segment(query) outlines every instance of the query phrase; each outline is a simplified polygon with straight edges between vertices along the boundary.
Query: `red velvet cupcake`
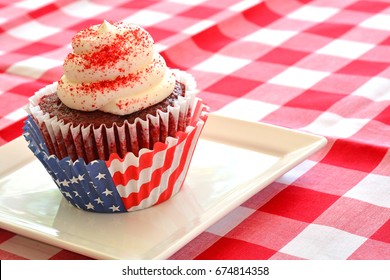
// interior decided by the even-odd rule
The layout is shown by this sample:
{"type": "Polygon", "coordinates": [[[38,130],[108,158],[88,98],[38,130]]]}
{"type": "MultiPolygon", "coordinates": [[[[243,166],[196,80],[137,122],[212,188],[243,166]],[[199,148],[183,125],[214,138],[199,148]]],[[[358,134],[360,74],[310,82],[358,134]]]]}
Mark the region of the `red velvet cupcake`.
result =
{"type": "Polygon", "coordinates": [[[105,22],[80,31],[72,40],[73,52],[68,55],[64,64],[64,75],[59,81],[40,90],[30,100],[28,110],[30,117],[25,126],[25,136],[32,150],[46,167],[66,199],[79,208],[99,212],[112,212],[110,207],[101,207],[99,192],[95,186],[93,195],[88,185],[99,185],[103,175],[110,183],[105,182],[102,187],[112,185],[108,192],[114,192],[122,203],[121,207],[111,207],[117,211],[123,212],[145,208],[159,203],[171,197],[180,189],[185,177],[198,137],[206,119],[206,109],[201,100],[196,97],[196,84],[194,78],[184,71],[169,69],[160,54],[155,51],[153,40],[147,31],[137,26],[124,23],[111,24],[105,22]],[[99,162],[99,169],[106,167],[107,172],[94,178],[89,175],[95,172],[89,168],[99,162]],[[82,191],[82,201],[66,189],[70,186],[79,195],[82,191]],[[82,183],[74,178],[83,178],[82,183]],[[84,182],[88,176],[89,184],[84,182]],[[64,162],[68,163],[66,168],[64,162]]]}

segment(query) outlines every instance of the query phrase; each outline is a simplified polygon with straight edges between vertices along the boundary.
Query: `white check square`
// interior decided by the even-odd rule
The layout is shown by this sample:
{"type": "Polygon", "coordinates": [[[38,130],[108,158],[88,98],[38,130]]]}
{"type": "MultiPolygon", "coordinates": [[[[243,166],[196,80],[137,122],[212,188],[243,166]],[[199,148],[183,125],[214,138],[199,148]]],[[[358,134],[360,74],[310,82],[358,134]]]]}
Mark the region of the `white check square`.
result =
{"type": "Polygon", "coordinates": [[[86,1],[77,1],[61,8],[62,11],[67,14],[75,17],[82,18],[90,18],[97,15],[107,11],[111,9],[111,7],[86,1]]]}
{"type": "Polygon", "coordinates": [[[299,178],[307,172],[317,164],[316,162],[309,160],[305,160],[305,161],[295,167],[276,180],[277,182],[288,185],[292,184],[299,178]]]}
{"type": "Polygon", "coordinates": [[[198,22],[181,31],[182,33],[192,35],[198,34],[200,32],[214,25],[216,23],[213,21],[204,19],[204,20],[198,22]]]}
{"type": "Polygon", "coordinates": [[[216,223],[211,226],[206,231],[220,236],[224,236],[225,235],[239,224],[249,216],[255,212],[256,210],[241,206],[239,206],[232,211],[216,223]]]}
{"type": "Polygon", "coordinates": [[[356,133],[371,120],[368,119],[344,118],[341,116],[333,113],[325,112],[310,124],[300,129],[312,132],[312,133],[341,138],[346,138],[350,137],[356,133]]]}
{"type": "Polygon", "coordinates": [[[386,78],[378,77],[374,77],[360,87],[352,93],[352,95],[364,97],[377,102],[384,101],[389,101],[390,99],[390,80],[386,78]]]}
{"type": "Polygon", "coordinates": [[[270,113],[280,108],[280,106],[269,103],[259,101],[255,100],[251,100],[243,98],[240,98],[228,104],[219,110],[214,113],[225,116],[234,116],[239,119],[243,120],[252,121],[258,121],[270,113]]]}
{"type": "Polygon", "coordinates": [[[14,5],[17,7],[24,8],[32,10],[35,10],[43,6],[53,2],[53,0],[35,0],[33,1],[29,0],[25,0],[20,2],[19,2],[14,5]]]}
{"type": "Polygon", "coordinates": [[[22,107],[18,109],[17,109],[3,117],[9,120],[17,121],[22,119],[23,118],[27,116],[27,112],[26,111],[25,106],[22,107]]]}
{"type": "Polygon", "coordinates": [[[230,74],[248,64],[252,61],[243,59],[217,54],[215,54],[208,59],[195,66],[194,69],[202,71],[218,73],[223,74],[230,74]]]}
{"type": "Polygon", "coordinates": [[[390,15],[381,14],[377,14],[373,16],[360,23],[360,26],[373,29],[390,31],[390,15]]]}
{"type": "Polygon", "coordinates": [[[280,252],[306,259],[319,260],[324,260],[328,259],[333,260],[345,260],[357,250],[367,239],[363,237],[356,235],[334,228],[316,224],[311,224],[303,230],[299,235],[283,247],[280,252]]]}
{"type": "Polygon", "coordinates": [[[44,25],[36,21],[32,20],[27,23],[18,26],[14,28],[7,31],[7,33],[15,37],[26,40],[31,41],[38,41],[44,38],[52,35],[60,31],[60,29],[44,25]]]}
{"type": "Polygon", "coordinates": [[[390,177],[381,175],[373,174],[369,174],[361,181],[355,186],[347,192],[344,196],[356,199],[370,203],[378,206],[390,208],[390,177]]]}
{"type": "MultiPolygon", "coordinates": [[[[189,1],[185,1],[187,2],[184,4],[192,6],[197,6],[202,3],[206,2],[208,0],[193,0],[189,1]]],[[[169,2],[177,3],[182,4],[183,4],[183,0],[169,0],[169,2]]]]}
{"type": "Polygon", "coordinates": [[[260,43],[273,46],[278,46],[289,39],[297,34],[297,32],[293,31],[283,30],[279,30],[264,28],[250,34],[243,38],[243,41],[246,41],[260,43]]]}
{"type": "Polygon", "coordinates": [[[317,53],[346,58],[351,59],[355,59],[361,56],[368,51],[373,48],[374,48],[374,45],[372,44],[357,42],[350,41],[341,39],[338,39],[334,40],[317,51],[317,53]]]}
{"type": "Polygon", "coordinates": [[[319,7],[308,5],[306,5],[301,8],[291,13],[287,16],[288,18],[300,20],[305,21],[317,22],[321,22],[329,18],[339,12],[339,9],[326,7],[319,7]]]}
{"type": "Polygon", "coordinates": [[[127,17],[123,20],[125,21],[142,26],[151,26],[158,23],[168,19],[172,16],[170,15],[165,13],[147,10],[141,10],[137,12],[128,17],[127,17]]]}
{"type": "Polygon", "coordinates": [[[295,67],[289,67],[278,75],[269,80],[269,83],[274,84],[291,87],[306,89],[310,88],[321,80],[329,75],[329,73],[321,71],[311,70],[295,67]]]}
{"type": "Polygon", "coordinates": [[[239,12],[244,11],[253,6],[263,1],[261,0],[248,0],[244,1],[237,1],[239,2],[229,7],[228,9],[232,11],[239,12]]]}

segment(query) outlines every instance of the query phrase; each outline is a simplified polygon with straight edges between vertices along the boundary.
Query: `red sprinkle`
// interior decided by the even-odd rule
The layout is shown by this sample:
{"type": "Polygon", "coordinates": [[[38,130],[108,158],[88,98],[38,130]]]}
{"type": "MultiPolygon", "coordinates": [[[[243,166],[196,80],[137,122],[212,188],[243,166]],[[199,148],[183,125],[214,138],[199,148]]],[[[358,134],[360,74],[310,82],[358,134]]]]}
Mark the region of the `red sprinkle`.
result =
{"type": "MultiPolygon", "coordinates": [[[[140,45],[144,48],[149,48],[151,42],[147,40],[148,34],[144,31],[138,28],[130,30],[125,30],[124,34],[115,34],[112,41],[109,45],[105,45],[102,47],[95,47],[97,48],[96,52],[78,55],[85,61],[83,66],[87,69],[94,68],[103,68],[112,66],[126,55],[129,54],[133,54],[133,58],[137,56],[134,46],[140,45]],[[129,42],[131,44],[125,44],[129,42]]],[[[82,46],[82,40],[89,37],[99,36],[98,32],[90,27],[77,33],[73,38],[72,41],[74,45],[82,46]]],[[[66,59],[73,60],[77,55],[70,53],[66,59]]],[[[120,29],[125,29],[117,22],[116,26],[120,29]]],[[[131,64],[131,61],[127,62],[131,64]]]]}

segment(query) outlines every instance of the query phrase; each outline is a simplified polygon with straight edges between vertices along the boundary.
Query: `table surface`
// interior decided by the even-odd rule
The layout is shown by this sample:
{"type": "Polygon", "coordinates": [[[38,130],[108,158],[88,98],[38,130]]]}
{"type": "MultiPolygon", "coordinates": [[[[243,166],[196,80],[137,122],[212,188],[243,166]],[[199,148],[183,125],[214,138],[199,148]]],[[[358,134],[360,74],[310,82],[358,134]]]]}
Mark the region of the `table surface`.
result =
{"type": "MultiPolygon", "coordinates": [[[[279,178],[196,237],[173,255],[172,259],[390,259],[390,2],[385,0],[365,1],[350,0],[340,1],[277,0],[263,1],[213,0],[185,1],[70,1],[39,0],[35,1],[0,1],[0,145],[4,145],[21,135],[23,122],[26,118],[25,105],[36,90],[59,79],[62,74],[63,59],[71,51],[70,42],[75,32],[87,26],[100,23],[105,19],[111,21],[128,21],[145,27],[154,37],[157,47],[170,67],[183,69],[194,75],[199,85],[199,96],[207,102],[213,113],[240,119],[267,123],[325,136],[329,142],[324,148],[279,178]]],[[[88,257],[40,242],[0,229],[0,259],[90,259],[88,257]]],[[[6,159],[0,157],[0,165],[6,164],[6,159]]]]}

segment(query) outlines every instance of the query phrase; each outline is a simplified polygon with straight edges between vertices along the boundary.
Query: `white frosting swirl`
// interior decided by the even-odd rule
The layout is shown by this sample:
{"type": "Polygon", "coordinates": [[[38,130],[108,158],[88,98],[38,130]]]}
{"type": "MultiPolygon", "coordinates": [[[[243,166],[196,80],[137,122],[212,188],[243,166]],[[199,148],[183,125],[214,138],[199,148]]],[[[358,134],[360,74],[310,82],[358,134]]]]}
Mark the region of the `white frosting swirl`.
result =
{"type": "Polygon", "coordinates": [[[153,105],[163,100],[172,92],[175,85],[175,77],[160,54],[154,48],[154,42],[149,33],[141,27],[124,23],[111,24],[105,21],[100,25],[95,25],[79,32],[72,39],[73,52],[68,55],[64,63],[64,74],[59,81],[57,93],[62,102],[69,107],[76,110],[89,111],[99,110],[119,115],[126,115],[153,105]]]}

